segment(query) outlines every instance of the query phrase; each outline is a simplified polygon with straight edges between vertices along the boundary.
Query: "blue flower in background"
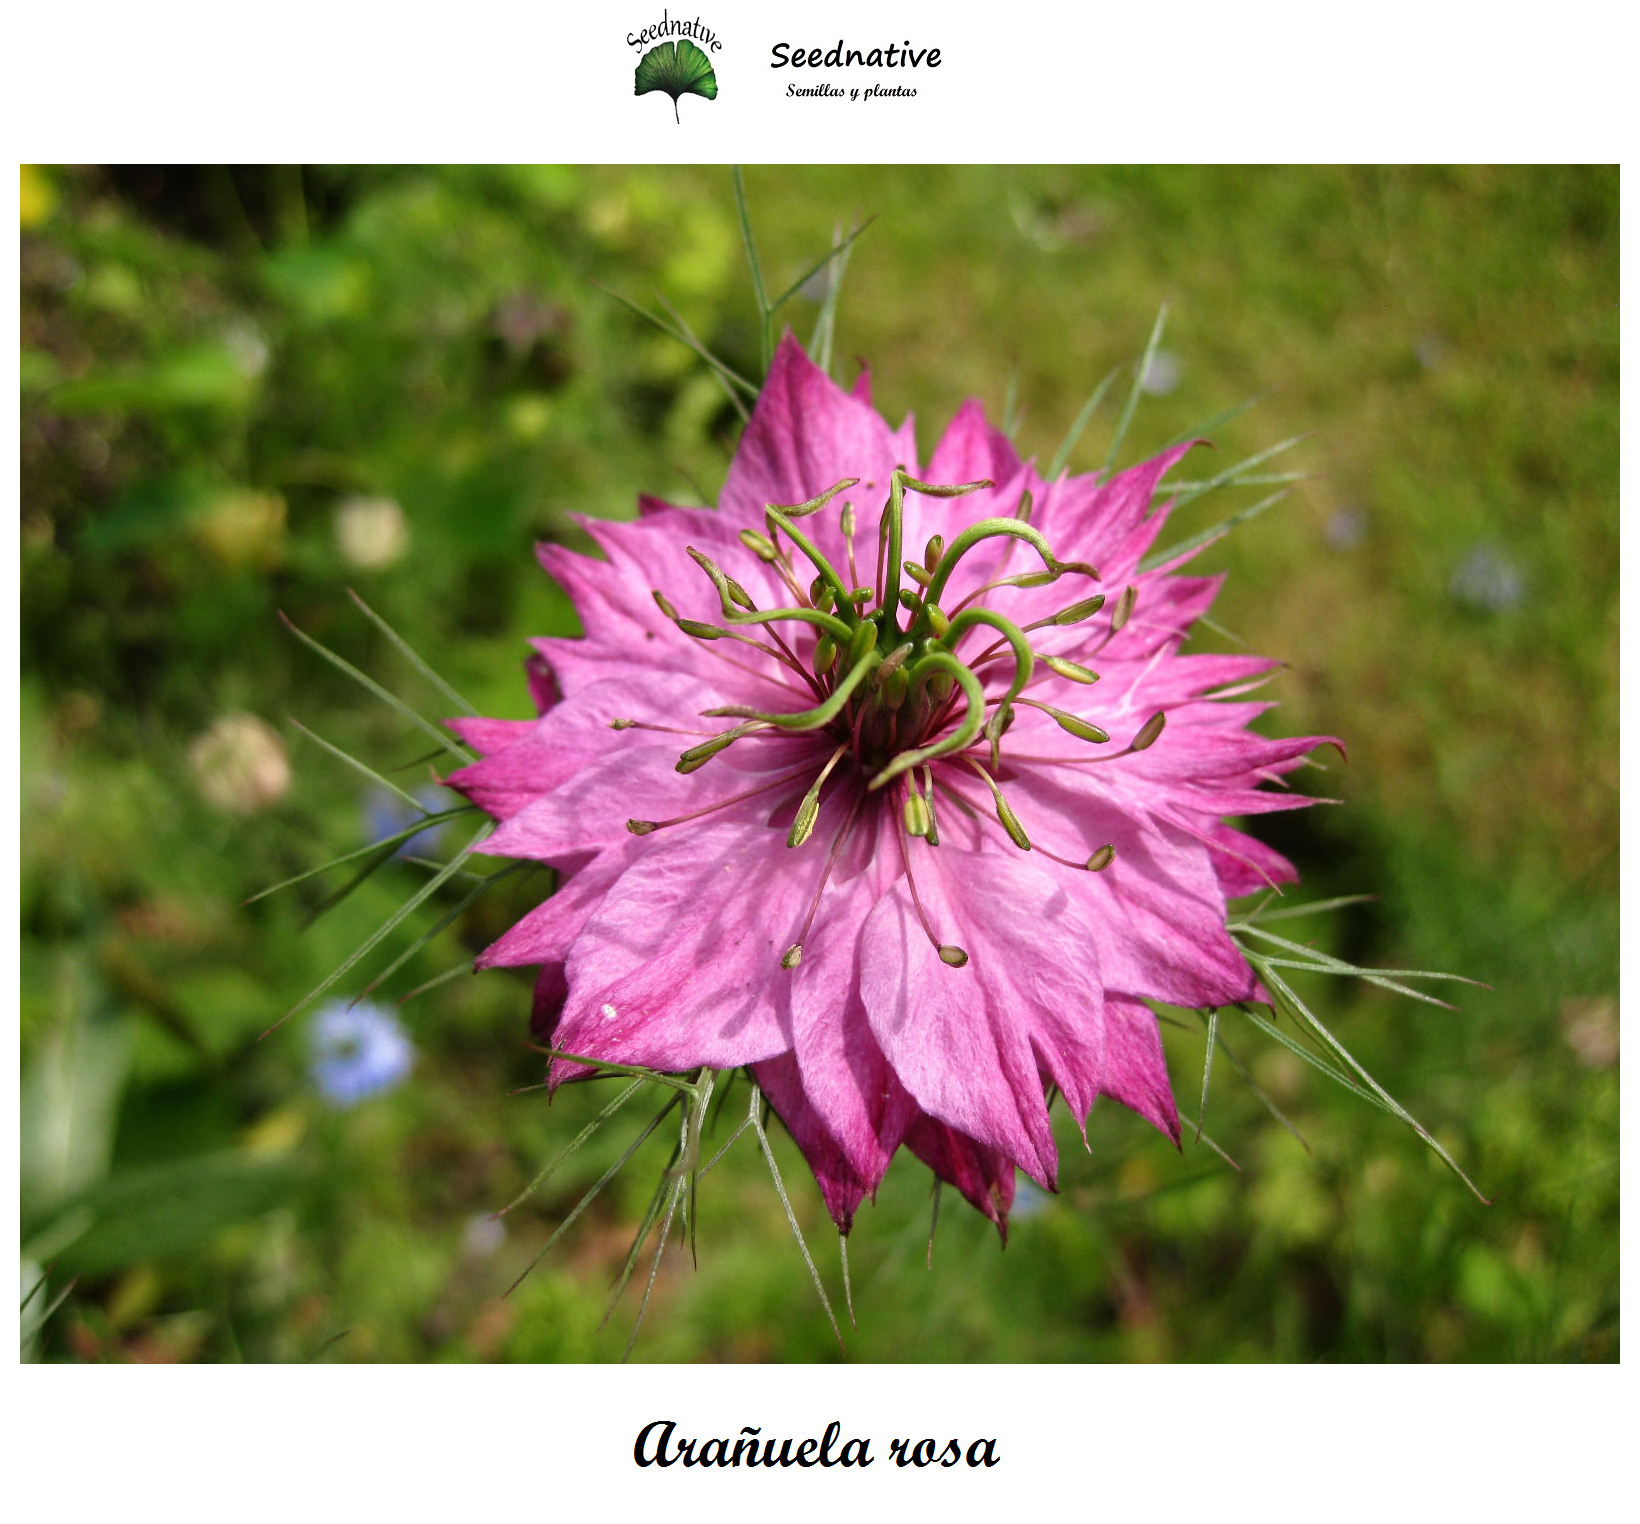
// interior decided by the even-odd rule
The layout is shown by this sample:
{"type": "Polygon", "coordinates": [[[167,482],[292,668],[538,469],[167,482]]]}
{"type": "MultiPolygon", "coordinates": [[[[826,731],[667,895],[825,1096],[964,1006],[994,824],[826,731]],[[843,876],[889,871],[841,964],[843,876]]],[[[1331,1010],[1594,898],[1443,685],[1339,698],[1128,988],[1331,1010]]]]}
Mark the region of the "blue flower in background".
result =
{"type": "Polygon", "coordinates": [[[1025,1219],[1044,1213],[1052,1204],[1052,1196],[1027,1179],[1022,1178],[1017,1181],[1016,1192],[1010,1215],[1013,1220],[1025,1219]]]}
{"type": "MultiPolygon", "coordinates": [[[[414,824],[418,817],[400,798],[385,789],[375,788],[367,794],[364,804],[364,827],[367,838],[373,842],[379,842],[414,824]]],[[[432,851],[444,833],[446,823],[442,822],[407,839],[396,848],[395,857],[417,856],[432,851]]],[[[452,801],[442,789],[429,785],[416,791],[415,796],[425,811],[437,813],[450,807],[452,801]]]]}
{"type": "Polygon", "coordinates": [[[414,1048],[391,1012],[367,1001],[351,1007],[337,1000],[322,1007],[316,1014],[310,1031],[311,1061],[310,1072],[315,1086],[333,1104],[345,1107],[397,1085],[408,1074],[414,1059],[414,1048]]]}
{"type": "Polygon", "coordinates": [[[1451,596],[1460,603],[1479,612],[1493,614],[1504,612],[1519,604],[1525,592],[1525,576],[1518,566],[1498,545],[1483,543],[1473,547],[1453,574],[1450,585],[1451,596]]]}

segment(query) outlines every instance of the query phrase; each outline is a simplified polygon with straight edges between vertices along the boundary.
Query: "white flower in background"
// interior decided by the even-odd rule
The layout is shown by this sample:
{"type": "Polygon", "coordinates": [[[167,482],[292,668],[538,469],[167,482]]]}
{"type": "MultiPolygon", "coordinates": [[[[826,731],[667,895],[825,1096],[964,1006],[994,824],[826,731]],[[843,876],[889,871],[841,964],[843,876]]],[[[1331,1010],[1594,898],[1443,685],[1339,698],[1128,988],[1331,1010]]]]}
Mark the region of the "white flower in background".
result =
{"type": "Polygon", "coordinates": [[[378,497],[349,497],[337,505],[334,520],[337,545],[343,560],[353,568],[369,571],[383,569],[403,559],[409,547],[409,529],[403,510],[393,499],[378,497]]]}
{"type": "Polygon", "coordinates": [[[1180,362],[1174,354],[1165,350],[1157,350],[1151,357],[1141,382],[1142,390],[1148,395],[1163,396],[1171,394],[1178,386],[1181,374],[1180,362]]]}
{"type": "Polygon", "coordinates": [[[267,807],[283,796],[290,784],[290,771],[285,745],[279,734],[258,717],[239,711],[223,715],[190,746],[187,759],[200,793],[214,807],[234,814],[251,814],[267,807]]]}

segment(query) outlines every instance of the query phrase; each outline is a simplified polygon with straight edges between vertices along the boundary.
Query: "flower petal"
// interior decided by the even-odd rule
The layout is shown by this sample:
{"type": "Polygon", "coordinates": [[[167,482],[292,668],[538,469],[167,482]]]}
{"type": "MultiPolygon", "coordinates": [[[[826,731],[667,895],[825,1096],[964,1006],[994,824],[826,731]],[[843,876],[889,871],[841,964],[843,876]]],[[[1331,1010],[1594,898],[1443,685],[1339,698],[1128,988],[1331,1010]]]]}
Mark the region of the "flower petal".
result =
{"type": "Polygon", "coordinates": [[[1091,923],[1059,883],[1022,857],[969,853],[947,845],[931,851],[916,843],[919,895],[935,934],[969,953],[966,967],[952,968],[942,962],[920,924],[907,882],[902,880],[876,905],[862,935],[862,996],[874,1032],[896,1074],[924,1111],[1011,1159],[1051,1189],[1057,1162],[1039,1071],[1050,1073],[1080,1120],[1105,1080],[1103,991],[1091,923]]]}
{"type": "Polygon", "coordinates": [[[859,1205],[870,1192],[867,1185],[854,1170],[805,1091],[794,1055],[786,1053],[753,1066],[752,1074],[792,1136],[814,1174],[828,1210],[840,1233],[848,1234],[859,1205]]]}
{"type": "Polygon", "coordinates": [[[566,1051],[610,1061],[679,1072],[704,1066],[727,1068],[771,1058],[791,1046],[781,1020],[787,976],[779,962],[806,910],[809,885],[797,875],[767,871],[770,850],[786,851],[782,840],[762,824],[739,824],[679,833],[648,848],[608,891],[571,948],[566,965],[569,991],[555,1043],[566,1051]]]}
{"type": "MultiPolygon", "coordinates": [[[[730,468],[720,500],[720,510],[735,528],[764,528],[764,506],[802,503],[847,477],[859,478],[858,499],[875,505],[887,496],[890,474],[897,464],[916,465],[905,457],[904,443],[869,405],[842,391],[807,356],[789,332],[778,346],[765,383],[730,468]]],[[[805,529],[840,571],[843,543],[834,511],[805,521],[805,529]]]]}
{"type": "MultiPolygon", "coordinates": [[[[876,1188],[917,1109],[896,1078],[873,1033],[860,992],[860,930],[886,887],[883,874],[861,871],[845,879],[834,871],[805,944],[801,963],[792,973],[788,999],[794,1052],[807,1098],[868,1189],[876,1188]]],[[[891,855],[895,849],[884,833],[861,827],[859,843],[876,847],[876,865],[882,867],[884,846],[891,855]]]]}
{"type": "Polygon", "coordinates": [[[1015,1164],[1002,1154],[983,1145],[931,1117],[922,1114],[912,1124],[905,1141],[909,1149],[942,1180],[956,1186],[970,1203],[997,1225],[1004,1245],[1007,1237],[1007,1217],[1013,1203],[1015,1188],[1015,1164]]]}
{"type": "MultiPolygon", "coordinates": [[[[499,820],[509,819],[541,793],[558,788],[582,770],[601,761],[620,740],[611,730],[611,721],[629,719],[692,728],[703,726],[697,711],[718,702],[714,691],[694,679],[677,674],[640,671],[591,684],[552,708],[537,721],[517,723],[508,740],[500,732],[486,732],[483,739],[499,742],[479,761],[449,775],[444,781],[499,820]]],[[[693,743],[685,736],[678,741],[678,752],[693,743]]],[[[463,736],[484,749],[481,741],[462,730],[463,736]]]]}

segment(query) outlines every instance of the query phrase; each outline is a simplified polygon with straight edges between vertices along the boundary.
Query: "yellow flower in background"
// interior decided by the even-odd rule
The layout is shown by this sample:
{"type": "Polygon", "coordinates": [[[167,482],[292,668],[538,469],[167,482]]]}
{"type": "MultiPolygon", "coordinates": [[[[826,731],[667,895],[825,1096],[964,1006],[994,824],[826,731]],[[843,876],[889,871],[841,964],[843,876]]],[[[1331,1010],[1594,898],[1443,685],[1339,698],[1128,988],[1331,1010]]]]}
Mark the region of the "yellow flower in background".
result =
{"type": "Polygon", "coordinates": [[[257,568],[269,571],[283,563],[287,504],[281,494],[238,488],[223,493],[193,527],[197,539],[206,552],[229,569],[257,568]]]}
{"type": "Polygon", "coordinates": [[[20,227],[25,230],[39,226],[49,219],[58,203],[57,189],[49,172],[39,166],[24,164],[20,166],[20,227]]]}

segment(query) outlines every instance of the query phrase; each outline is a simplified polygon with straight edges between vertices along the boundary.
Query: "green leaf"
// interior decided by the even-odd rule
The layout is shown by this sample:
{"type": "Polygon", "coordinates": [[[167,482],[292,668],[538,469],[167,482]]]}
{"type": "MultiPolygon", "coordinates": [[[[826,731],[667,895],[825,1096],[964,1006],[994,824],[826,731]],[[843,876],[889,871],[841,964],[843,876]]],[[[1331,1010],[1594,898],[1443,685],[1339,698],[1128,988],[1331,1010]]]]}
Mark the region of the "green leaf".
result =
{"type": "Polygon", "coordinates": [[[126,1266],[194,1254],[220,1230],[252,1219],[287,1202],[304,1181],[305,1169],[297,1160],[267,1161],[236,1152],[192,1157],[109,1176],[64,1205],[61,1213],[36,1236],[44,1239],[63,1216],[80,1215],[86,1227],[57,1257],[58,1269],[80,1275],[103,1275],[126,1266]]]}
{"type": "Polygon", "coordinates": [[[1100,473],[1107,478],[1114,471],[1115,463],[1123,443],[1165,326],[1167,308],[1165,303],[1160,309],[1142,357],[1135,372],[1133,384],[1100,473]]]}
{"type": "Polygon", "coordinates": [[[655,90],[663,91],[673,98],[675,115],[678,120],[677,103],[683,93],[692,93],[709,100],[716,98],[718,91],[715,75],[705,54],[687,39],[658,45],[643,56],[635,71],[635,96],[655,90]]]}

